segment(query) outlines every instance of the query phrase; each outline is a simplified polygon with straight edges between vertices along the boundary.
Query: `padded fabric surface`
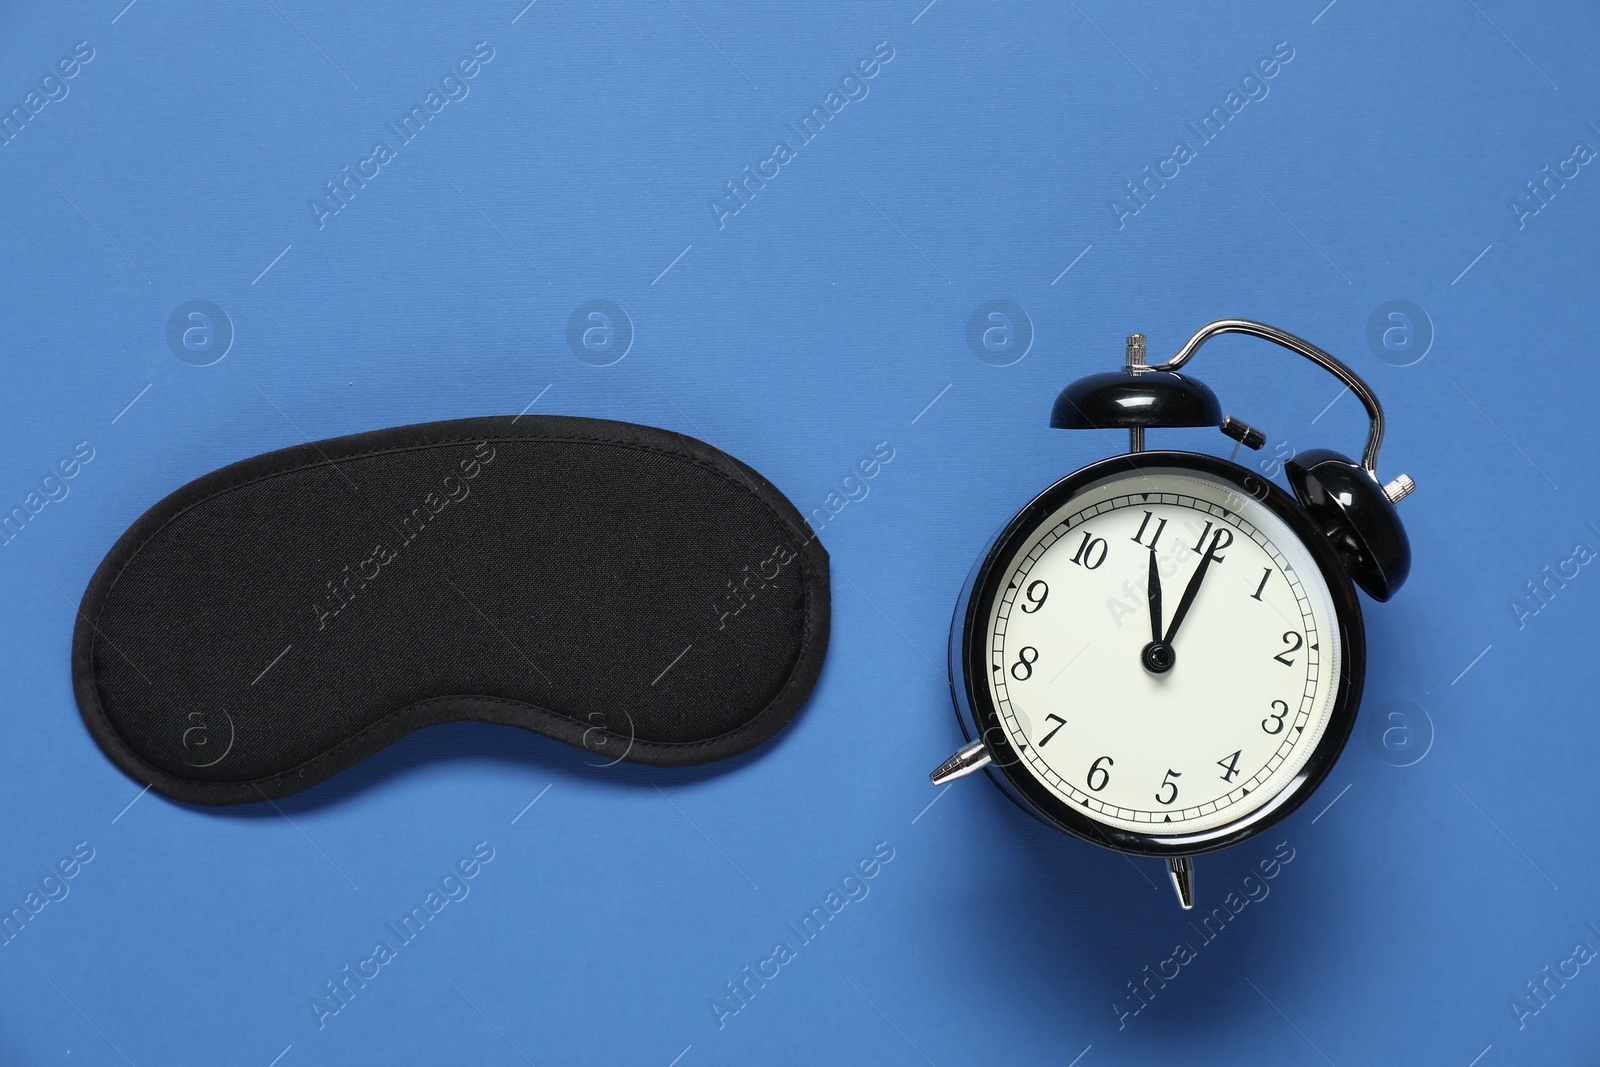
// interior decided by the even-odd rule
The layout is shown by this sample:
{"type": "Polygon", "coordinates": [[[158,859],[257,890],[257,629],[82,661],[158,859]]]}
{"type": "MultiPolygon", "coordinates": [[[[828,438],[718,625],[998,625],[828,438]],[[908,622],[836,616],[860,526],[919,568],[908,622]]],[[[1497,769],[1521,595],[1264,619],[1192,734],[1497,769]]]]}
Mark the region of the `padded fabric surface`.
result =
{"type": "Polygon", "coordinates": [[[829,632],[828,557],[795,508],[758,472],[704,443],[669,431],[609,421],[549,416],[508,416],[419,424],[311,443],[241,461],[191,482],[154,506],[119,539],[93,576],[83,599],[72,649],[74,684],[83,719],[106,754],[130,776],[175,799],[204,804],[247,803],[304,789],[423,725],[462,718],[521,726],[613,759],[660,765],[698,764],[744,751],[773,736],[804,702],[820,671],[829,632]]]}

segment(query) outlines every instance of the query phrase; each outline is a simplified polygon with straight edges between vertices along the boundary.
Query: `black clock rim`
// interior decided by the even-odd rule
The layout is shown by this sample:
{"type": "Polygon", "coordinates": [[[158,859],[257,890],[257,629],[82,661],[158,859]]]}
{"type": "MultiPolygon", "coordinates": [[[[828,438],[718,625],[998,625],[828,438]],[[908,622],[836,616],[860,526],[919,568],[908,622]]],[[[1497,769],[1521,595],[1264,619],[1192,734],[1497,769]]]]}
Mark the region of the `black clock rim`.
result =
{"type": "Polygon", "coordinates": [[[987,773],[1025,810],[1058,829],[1093,844],[1128,854],[1163,857],[1193,856],[1227,848],[1267,830],[1297,810],[1326,778],[1352,734],[1364,682],[1365,659],[1364,624],[1354,585],[1340,563],[1333,545],[1287,491],[1244,467],[1218,457],[1180,451],[1149,451],[1109,457],[1071,473],[1044,490],[1015,515],[996,537],[969,584],[960,636],[964,695],[978,736],[983,737],[992,757],[987,773]],[[1205,475],[1254,498],[1281,519],[1306,546],[1329,589],[1343,652],[1334,703],[1326,730],[1303,767],[1271,800],[1238,820],[1203,831],[1179,835],[1154,835],[1108,826],[1076,810],[1021,768],[1022,760],[1006,736],[986,683],[989,654],[982,630],[1015,548],[1067,501],[1095,482],[1152,468],[1179,469],[1205,475]]]}

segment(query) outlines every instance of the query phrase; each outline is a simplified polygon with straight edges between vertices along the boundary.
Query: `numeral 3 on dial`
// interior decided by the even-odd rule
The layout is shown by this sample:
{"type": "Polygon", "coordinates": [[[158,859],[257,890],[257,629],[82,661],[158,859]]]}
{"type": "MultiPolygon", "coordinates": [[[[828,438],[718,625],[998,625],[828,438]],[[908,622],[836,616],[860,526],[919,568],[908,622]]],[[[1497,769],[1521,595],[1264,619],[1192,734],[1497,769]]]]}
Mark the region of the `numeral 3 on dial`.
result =
{"type": "Polygon", "coordinates": [[[1285,724],[1285,718],[1289,711],[1287,703],[1281,700],[1274,700],[1271,705],[1275,709],[1274,714],[1262,721],[1262,728],[1268,735],[1276,735],[1283,731],[1285,724]]]}

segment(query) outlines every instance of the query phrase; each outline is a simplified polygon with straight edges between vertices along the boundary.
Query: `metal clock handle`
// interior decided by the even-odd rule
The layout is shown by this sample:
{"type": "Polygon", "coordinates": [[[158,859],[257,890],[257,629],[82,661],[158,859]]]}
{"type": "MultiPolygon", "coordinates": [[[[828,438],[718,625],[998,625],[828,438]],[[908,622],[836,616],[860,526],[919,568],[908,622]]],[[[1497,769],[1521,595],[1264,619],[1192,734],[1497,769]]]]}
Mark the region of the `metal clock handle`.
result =
{"type": "Polygon", "coordinates": [[[1371,425],[1362,459],[1362,467],[1376,480],[1376,465],[1384,428],[1384,418],[1381,404],[1362,378],[1338,359],[1308,341],[1266,324],[1240,319],[1223,319],[1207,324],[1195,333],[1167,363],[1151,365],[1151,369],[1161,371],[1177,371],[1190,359],[1204,342],[1217,335],[1227,333],[1241,333],[1265,339],[1296,352],[1320,366],[1341,380],[1359,399],[1368,413],[1371,425]]]}

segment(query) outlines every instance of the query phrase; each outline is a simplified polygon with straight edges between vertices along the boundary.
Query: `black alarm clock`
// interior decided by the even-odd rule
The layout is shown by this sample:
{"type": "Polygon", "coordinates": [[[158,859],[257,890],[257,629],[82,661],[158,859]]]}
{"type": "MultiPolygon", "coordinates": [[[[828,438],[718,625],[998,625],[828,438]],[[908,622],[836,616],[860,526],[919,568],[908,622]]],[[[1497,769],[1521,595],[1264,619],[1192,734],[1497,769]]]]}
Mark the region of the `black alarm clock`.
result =
{"type": "Polygon", "coordinates": [[[966,744],[930,775],[937,786],[982,768],[1023,809],[1059,830],[1121,853],[1165,858],[1182,907],[1194,901],[1192,857],[1240,843],[1289,815],[1321,784],[1351,734],[1362,692],[1366,653],[1358,586],[1376,601],[1386,601],[1408,576],[1411,550],[1394,505],[1415,487],[1404,474],[1384,485],[1375,472],[1384,426],[1381,406],[1365,382],[1335,357],[1281,329],[1243,320],[1221,320],[1202,327],[1166,364],[1146,365],[1144,337],[1128,338],[1125,369],[1080,378],[1059,393],[1050,420],[1055,428],[1129,431],[1130,452],[1094,462],[1046,488],[1002,528],[971,572],[954,612],[949,647],[951,690],[966,744]],[[1285,465],[1292,494],[1235,462],[1188,451],[1145,451],[1146,429],[1213,425],[1245,447],[1260,449],[1265,435],[1222,411],[1211,388],[1179,371],[1211,336],[1232,332],[1262,337],[1300,354],[1334,374],[1362,401],[1372,424],[1360,464],[1329,450],[1307,451],[1285,465]]]}

